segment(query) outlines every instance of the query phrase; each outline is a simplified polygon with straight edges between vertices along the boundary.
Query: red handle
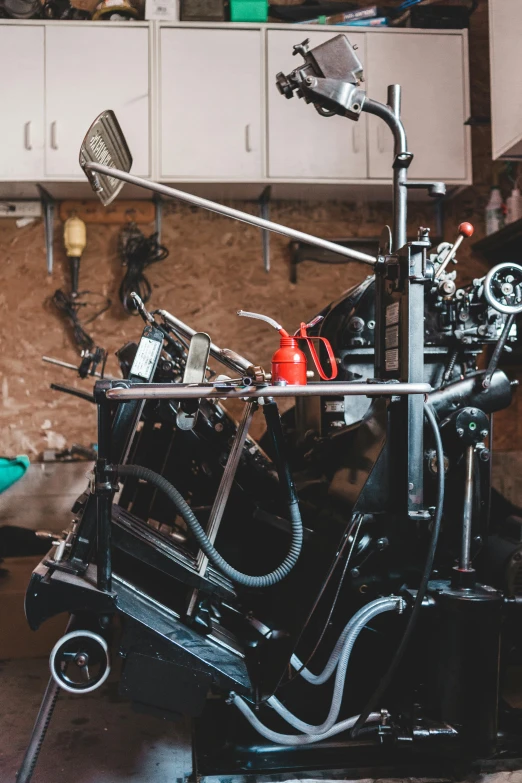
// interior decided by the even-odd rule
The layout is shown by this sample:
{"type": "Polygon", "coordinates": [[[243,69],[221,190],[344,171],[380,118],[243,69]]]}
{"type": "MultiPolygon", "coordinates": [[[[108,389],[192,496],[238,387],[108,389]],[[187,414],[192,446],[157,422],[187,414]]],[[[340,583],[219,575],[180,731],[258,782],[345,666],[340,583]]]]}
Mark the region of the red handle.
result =
{"type": "Polygon", "coordinates": [[[331,345],[327,339],[323,337],[311,337],[307,335],[307,325],[302,321],[300,329],[299,339],[303,339],[306,341],[313,359],[315,366],[322,380],[332,381],[337,377],[338,371],[337,363],[331,345]],[[331,367],[331,374],[328,378],[322,367],[313,342],[315,339],[323,342],[327,352],[331,367]]]}

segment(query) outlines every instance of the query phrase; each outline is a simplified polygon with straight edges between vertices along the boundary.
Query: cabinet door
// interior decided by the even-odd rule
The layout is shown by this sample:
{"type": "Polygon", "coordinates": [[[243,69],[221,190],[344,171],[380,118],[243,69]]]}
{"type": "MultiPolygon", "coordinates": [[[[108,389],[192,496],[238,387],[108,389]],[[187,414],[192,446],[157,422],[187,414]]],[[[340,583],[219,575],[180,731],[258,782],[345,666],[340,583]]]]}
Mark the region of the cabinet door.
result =
{"type": "MultiPolygon", "coordinates": [[[[287,101],[279,92],[275,83],[276,74],[282,71],[286,74],[296,67],[296,58],[292,53],[293,46],[305,37],[310,38],[310,49],[339,34],[319,32],[300,32],[298,28],[290,30],[268,30],[267,78],[268,102],[268,173],[270,177],[280,178],[333,179],[363,179],[367,177],[366,132],[367,117],[364,113],[357,122],[338,116],[327,118],[320,116],[313,107],[295,96],[287,101]]],[[[349,32],[350,43],[358,46],[358,55],[365,66],[365,34],[349,32]]]]}
{"type": "MultiPolygon", "coordinates": [[[[467,89],[465,83],[463,40],[461,35],[420,33],[385,33],[367,33],[367,95],[386,104],[388,84],[399,84],[402,88],[402,120],[407,134],[408,150],[415,155],[408,174],[413,179],[461,180],[469,176],[468,168],[467,129],[463,124],[467,118],[467,89]]],[[[392,174],[393,150],[393,137],[383,121],[371,115],[369,119],[369,160],[370,178],[390,178],[392,174]]]]}
{"type": "Polygon", "coordinates": [[[493,159],[503,157],[517,159],[522,158],[522,80],[521,73],[522,57],[521,53],[522,3],[518,0],[489,0],[490,41],[492,129],[493,159]]]}
{"type": "Polygon", "coordinates": [[[42,179],[44,172],[44,28],[39,26],[21,26],[8,25],[0,27],[0,108],[1,117],[0,180],[21,180],[42,179]]]}
{"type": "Polygon", "coordinates": [[[162,178],[247,179],[258,178],[262,175],[261,122],[261,32],[257,30],[241,30],[178,28],[161,28],[160,39],[160,169],[162,178]]]}
{"type": "Polygon", "coordinates": [[[47,138],[46,159],[46,176],[56,179],[85,179],[78,162],[80,144],[90,124],[102,110],[114,109],[126,137],[133,157],[132,172],[137,175],[150,176],[149,126],[149,27],[135,27],[129,23],[125,26],[82,23],[79,25],[47,26],[46,31],[46,55],[45,98],[47,138]]]}

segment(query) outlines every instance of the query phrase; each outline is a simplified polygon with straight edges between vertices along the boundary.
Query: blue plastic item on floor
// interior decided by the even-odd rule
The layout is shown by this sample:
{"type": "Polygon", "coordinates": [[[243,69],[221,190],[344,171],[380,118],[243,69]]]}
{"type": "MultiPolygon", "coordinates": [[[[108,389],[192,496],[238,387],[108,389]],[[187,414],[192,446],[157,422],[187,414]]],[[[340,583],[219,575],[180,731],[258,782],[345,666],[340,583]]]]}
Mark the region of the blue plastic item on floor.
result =
{"type": "Polygon", "coordinates": [[[30,464],[29,458],[25,455],[20,455],[13,458],[0,458],[0,494],[8,488],[22,477],[27,470],[30,464]]]}

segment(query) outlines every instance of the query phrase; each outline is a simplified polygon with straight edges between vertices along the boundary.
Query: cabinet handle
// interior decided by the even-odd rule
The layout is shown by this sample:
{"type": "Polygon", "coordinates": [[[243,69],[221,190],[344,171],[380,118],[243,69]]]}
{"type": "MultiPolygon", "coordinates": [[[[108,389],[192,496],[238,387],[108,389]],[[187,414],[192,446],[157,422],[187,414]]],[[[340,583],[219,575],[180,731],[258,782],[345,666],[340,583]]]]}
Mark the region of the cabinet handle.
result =
{"type": "Polygon", "coordinates": [[[24,146],[26,150],[32,150],[31,131],[31,121],[29,121],[24,124],[24,146]]]}
{"type": "Polygon", "coordinates": [[[360,154],[360,138],[359,127],[357,123],[354,123],[352,130],[352,149],[355,154],[360,154]]]}
{"type": "Polygon", "coordinates": [[[253,152],[252,151],[252,149],[250,137],[250,124],[245,125],[245,149],[247,153],[253,152]]]}
{"type": "Polygon", "coordinates": [[[50,128],[51,134],[50,144],[52,149],[56,150],[58,149],[57,130],[57,122],[53,121],[51,124],[50,128]]]}
{"type": "Polygon", "coordinates": [[[377,128],[377,147],[379,152],[383,154],[386,150],[385,139],[385,130],[384,126],[381,122],[377,128]]]}

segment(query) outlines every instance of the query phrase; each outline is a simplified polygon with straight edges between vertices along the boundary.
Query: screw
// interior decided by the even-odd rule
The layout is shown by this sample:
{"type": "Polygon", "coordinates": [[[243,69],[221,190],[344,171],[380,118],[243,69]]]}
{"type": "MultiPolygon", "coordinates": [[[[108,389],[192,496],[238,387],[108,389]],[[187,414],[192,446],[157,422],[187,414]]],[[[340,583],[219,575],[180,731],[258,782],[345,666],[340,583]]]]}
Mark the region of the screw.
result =
{"type": "Polygon", "coordinates": [[[218,432],[222,432],[224,428],[224,427],[223,423],[219,422],[217,422],[214,426],[215,431],[218,432]]]}
{"type": "Polygon", "coordinates": [[[456,432],[458,437],[463,437],[464,433],[464,429],[459,427],[456,432]]]}
{"type": "Polygon", "coordinates": [[[367,323],[367,327],[372,330],[375,328],[376,324],[374,320],[369,320],[367,323]]]}
{"type": "Polygon", "coordinates": [[[358,50],[358,48],[359,48],[357,44],[356,44],[354,45],[353,46],[353,50],[358,50]]]}
{"type": "Polygon", "coordinates": [[[313,77],[309,77],[311,76],[307,77],[306,76],[305,82],[306,80],[306,84],[310,86],[314,84],[314,80],[313,77]]]}
{"type": "Polygon", "coordinates": [[[470,410],[470,414],[473,416],[475,416],[477,412],[476,409],[473,408],[470,410]]]}
{"type": "Polygon", "coordinates": [[[482,433],[480,433],[483,438],[486,438],[488,435],[488,431],[489,430],[485,429],[480,432],[482,433]]]}
{"type": "Polygon", "coordinates": [[[490,453],[489,449],[485,448],[481,449],[479,453],[479,457],[481,461],[488,462],[490,458],[490,453]]]}
{"type": "Polygon", "coordinates": [[[376,544],[378,550],[381,551],[385,549],[389,544],[389,542],[387,538],[386,537],[382,537],[382,538],[377,539],[376,544]]]}
{"type": "Polygon", "coordinates": [[[354,579],[359,577],[360,576],[360,572],[358,568],[352,568],[350,574],[351,572],[351,575],[354,579]]]}
{"type": "Polygon", "coordinates": [[[408,485],[408,488],[411,492],[414,488],[414,485],[411,481],[408,485]]]}

